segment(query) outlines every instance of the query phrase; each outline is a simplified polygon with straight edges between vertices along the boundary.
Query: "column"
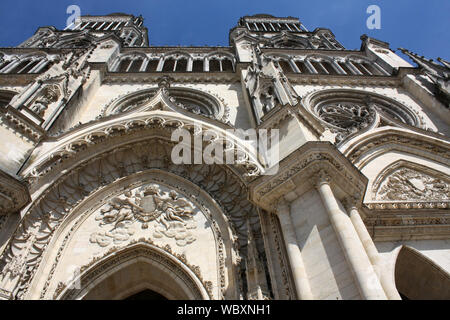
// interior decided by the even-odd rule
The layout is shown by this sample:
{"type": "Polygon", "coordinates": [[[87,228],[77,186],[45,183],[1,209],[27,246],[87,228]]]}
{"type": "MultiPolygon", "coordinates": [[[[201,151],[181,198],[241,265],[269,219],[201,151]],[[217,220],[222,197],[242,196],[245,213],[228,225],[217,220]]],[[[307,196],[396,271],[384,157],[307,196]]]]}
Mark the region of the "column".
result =
{"type": "Polygon", "coordinates": [[[349,218],[344,211],[339,208],[339,205],[332,191],[330,184],[330,176],[322,169],[316,176],[317,189],[328,214],[329,218],[338,238],[347,260],[352,270],[361,294],[364,299],[373,300],[387,299],[383,289],[362,244],[349,218]]]}
{"type": "Polygon", "coordinates": [[[287,203],[283,199],[277,206],[277,213],[280,223],[287,252],[295,284],[297,297],[301,300],[312,300],[313,297],[304,265],[300,249],[298,246],[297,240],[290,213],[290,209],[287,203]]]}
{"type": "Polygon", "coordinates": [[[357,207],[357,203],[356,199],[352,198],[348,198],[346,201],[346,208],[351,220],[358,235],[371,262],[374,267],[376,272],[379,276],[380,281],[383,288],[389,300],[402,300],[395,286],[384,271],[383,265],[383,261],[365,225],[359,212],[357,207]]]}

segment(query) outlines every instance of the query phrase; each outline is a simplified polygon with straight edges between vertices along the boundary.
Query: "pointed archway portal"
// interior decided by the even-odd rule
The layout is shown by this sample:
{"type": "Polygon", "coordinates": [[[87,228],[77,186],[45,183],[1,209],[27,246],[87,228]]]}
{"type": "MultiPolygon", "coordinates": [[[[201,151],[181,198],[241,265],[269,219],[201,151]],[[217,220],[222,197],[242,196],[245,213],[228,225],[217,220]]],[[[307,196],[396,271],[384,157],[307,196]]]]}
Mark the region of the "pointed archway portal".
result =
{"type": "Polygon", "coordinates": [[[199,278],[178,258],[159,248],[147,243],[138,243],[116,252],[111,252],[89,267],[81,271],[81,275],[75,279],[67,288],[62,289],[58,299],[109,300],[118,300],[130,298],[142,299],[146,297],[158,300],[197,300],[210,299],[208,292],[199,278]]]}

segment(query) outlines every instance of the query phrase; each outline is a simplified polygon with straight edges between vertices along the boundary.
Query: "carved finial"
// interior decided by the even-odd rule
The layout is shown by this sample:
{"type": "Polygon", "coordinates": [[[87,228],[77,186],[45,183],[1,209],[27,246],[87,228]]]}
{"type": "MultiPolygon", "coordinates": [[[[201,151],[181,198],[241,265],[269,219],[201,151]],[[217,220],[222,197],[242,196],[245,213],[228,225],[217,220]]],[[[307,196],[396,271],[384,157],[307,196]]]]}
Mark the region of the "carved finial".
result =
{"type": "Polygon", "coordinates": [[[163,77],[159,79],[158,86],[160,89],[167,90],[170,88],[170,83],[172,79],[171,78],[167,76],[163,76],[163,77]]]}

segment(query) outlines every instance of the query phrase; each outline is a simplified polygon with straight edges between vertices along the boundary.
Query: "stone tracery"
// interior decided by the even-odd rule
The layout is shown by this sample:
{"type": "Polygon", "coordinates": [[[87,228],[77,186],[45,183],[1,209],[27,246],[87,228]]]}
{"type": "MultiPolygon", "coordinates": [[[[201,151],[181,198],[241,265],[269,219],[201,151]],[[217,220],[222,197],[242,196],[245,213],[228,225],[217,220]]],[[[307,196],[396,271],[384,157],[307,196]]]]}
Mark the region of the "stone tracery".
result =
{"type": "Polygon", "coordinates": [[[421,122],[420,118],[415,112],[396,102],[377,95],[357,91],[343,90],[323,90],[325,91],[313,94],[306,99],[306,104],[315,115],[336,133],[336,142],[340,142],[350,136],[364,130],[382,125],[381,120],[388,125],[400,127],[406,125],[410,126],[421,127],[421,122]]]}

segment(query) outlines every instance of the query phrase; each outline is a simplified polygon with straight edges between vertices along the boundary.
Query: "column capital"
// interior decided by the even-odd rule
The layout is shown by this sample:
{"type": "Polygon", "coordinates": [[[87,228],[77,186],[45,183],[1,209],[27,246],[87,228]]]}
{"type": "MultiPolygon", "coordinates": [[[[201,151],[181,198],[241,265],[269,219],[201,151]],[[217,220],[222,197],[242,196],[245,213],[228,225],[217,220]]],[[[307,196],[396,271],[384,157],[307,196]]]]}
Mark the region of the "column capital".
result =
{"type": "Polygon", "coordinates": [[[342,202],[343,205],[348,212],[353,209],[357,209],[358,207],[358,199],[359,199],[357,195],[352,195],[354,196],[348,196],[343,199],[342,202]]]}
{"type": "Polygon", "coordinates": [[[330,174],[324,169],[320,169],[320,170],[313,174],[312,177],[313,182],[315,187],[317,188],[321,186],[323,184],[328,184],[330,183],[332,179],[330,174]]]}
{"type": "Polygon", "coordinates": [[[283,215],[290,212],[289,204],[290,203],[283,198],[285,197],[282,197],[276,202],[275,207],[275,212],[279,217],[279,215],[283,215]]]}

